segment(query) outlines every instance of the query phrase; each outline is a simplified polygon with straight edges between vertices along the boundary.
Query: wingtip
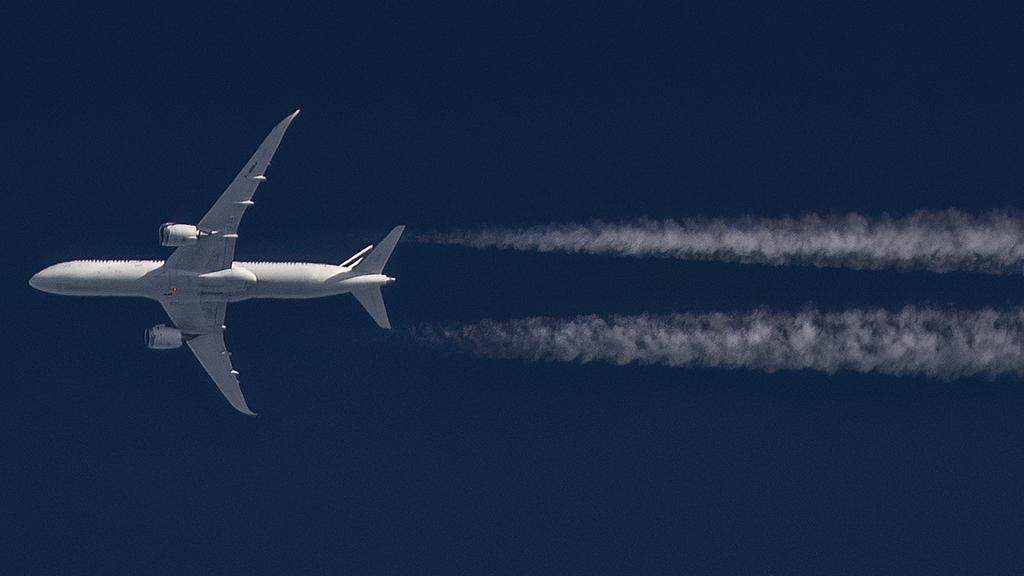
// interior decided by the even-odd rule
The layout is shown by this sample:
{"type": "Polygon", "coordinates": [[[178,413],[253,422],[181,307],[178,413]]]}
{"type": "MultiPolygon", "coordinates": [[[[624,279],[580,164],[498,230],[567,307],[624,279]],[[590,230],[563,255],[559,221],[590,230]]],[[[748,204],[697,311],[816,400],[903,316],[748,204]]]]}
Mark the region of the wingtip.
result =
{"type": "Polygon", "coordinates": [[[297,116],[301,110],[297,109],[292,113],[287,116],[279,123],[279,127],[284,126],[282,127],[287,127],[297,116]]]}
{"type": "Polygon", "coordinates": [[[233,406],[238,412],[247,416],[254,417],[258,414],[254,412],[244,403],[244,399],[243,402],[239,405],[232,403],[233,406]]]}

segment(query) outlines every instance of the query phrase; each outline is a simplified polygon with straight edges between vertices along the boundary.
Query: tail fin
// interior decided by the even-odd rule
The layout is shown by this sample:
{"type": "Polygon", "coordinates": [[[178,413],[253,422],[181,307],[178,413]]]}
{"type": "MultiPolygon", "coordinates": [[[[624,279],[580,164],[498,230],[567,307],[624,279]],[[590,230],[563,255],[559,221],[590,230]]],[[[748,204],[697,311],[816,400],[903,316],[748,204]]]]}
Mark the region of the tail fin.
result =
{"type": "MultiPolygon", "coordinates": [[[[370,250],[365,249],[348,260],[354,263],[353,271],[359,275],[381,274],[399,239],[404,230],[405,226],[396,226],[384,239],[370,250]]],[[[353,289],[352,294],[381,328],[390,329],[391,325],[387,315],[379,284],[353,289]]]]}
{"type": "Polygon", "coordinates": [[[359,263],[363,258],[374,246],[372,244],[367,246],[340,264],[341,267],[353,267],[359,263]]]}
{"type": "Polygon", "coordinates": [[[354,270],[362,274],[378,274],[382,272],[395,247],[405,227],[401,225],[396,227],[361,260],[356,265],[354,270]]]}

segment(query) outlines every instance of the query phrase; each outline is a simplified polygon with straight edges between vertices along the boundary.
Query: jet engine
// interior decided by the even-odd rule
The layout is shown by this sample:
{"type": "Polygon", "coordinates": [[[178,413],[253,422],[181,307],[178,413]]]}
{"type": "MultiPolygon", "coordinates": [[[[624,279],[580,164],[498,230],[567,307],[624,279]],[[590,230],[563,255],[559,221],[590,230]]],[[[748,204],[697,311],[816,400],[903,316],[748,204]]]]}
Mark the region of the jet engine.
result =
{"type": "Polygon", "coordinates": [[[160,324],[146,330],[145,335],[146,346],[151,349],[161,350],[178,348],[182,346],[185,340],[181,331],[176,328],[160,324]]]}
{"type": "Polygon", "coordinates": [[[161,245],[171,247],[183,246],[195,243],[201,235],[200,231],[196,226],[169,222],[161,225],[159,231],[161,245]]]}

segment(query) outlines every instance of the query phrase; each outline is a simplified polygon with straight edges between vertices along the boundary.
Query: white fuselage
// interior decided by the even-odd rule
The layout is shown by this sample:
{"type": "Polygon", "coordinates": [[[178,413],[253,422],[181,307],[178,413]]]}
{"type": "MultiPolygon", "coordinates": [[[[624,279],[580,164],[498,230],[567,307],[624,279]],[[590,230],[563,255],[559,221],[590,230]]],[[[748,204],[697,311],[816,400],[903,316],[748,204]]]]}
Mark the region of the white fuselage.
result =
{"type": "Polygon", "coordinates": [[[294,262],[234,262],[231,268],[205,274],[166,268],[163,261],[147,260],[78,260],[56,264],[41,271],[30,279],[30,286],[40,290],[60,295],[138,297],[162,301],[193,302],[199,301],[232,302],[255,298],[316,298],[347,293],[356,288],[387,284],[395,280],[383,274],[359,274],[348,267],[326,264],[294,262]]]}

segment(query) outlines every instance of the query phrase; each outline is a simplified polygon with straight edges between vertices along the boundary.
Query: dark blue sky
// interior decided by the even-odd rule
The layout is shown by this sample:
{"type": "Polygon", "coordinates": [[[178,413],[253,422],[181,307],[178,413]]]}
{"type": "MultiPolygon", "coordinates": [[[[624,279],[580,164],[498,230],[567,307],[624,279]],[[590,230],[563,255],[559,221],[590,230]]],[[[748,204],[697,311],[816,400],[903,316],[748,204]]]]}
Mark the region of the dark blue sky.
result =
{"type": "Polygon", "coordinates": [[[400,222],[414,231],[574,220],[848,211],[901,214],[917,208],[1019,208],[1024,169],[1024,12],[985,6],[948,10],[933,4],[770,8],[719,3],[484,6],[473,2],[309,9],[295,2],[275,10],[248,6],[49,10],[5,7],[0,15],[3,91],[4,317],[6,379],[2,412],[4,541],[0,564],[9,573],[760,574],[1021,573],[1024,506],[1024,390],[1015,379],[938,382],[911,378],[499,362],[424,350],[403,334],[409,325],[525,316],[818,307],[831,309],[928,303],[968,307],[1020,305],[1021,277],[800,269],[491,252],[400,243],[388,271],[401,279],[385,293],[396,332],[380,332],[350,298],[231,305],[227,338],[257,419],[234,414],[187,351],[155,353],[142,346],[143,329],[166,320],[157,304],[145,301],[60,298],[30,290],[27,278],[50,263],[75,258],[164,258],[155,233],[161,221],[193,222],[205,212],[276,121],[302,107],[241,229],[238,258],[341,261],[400,222]]]}

